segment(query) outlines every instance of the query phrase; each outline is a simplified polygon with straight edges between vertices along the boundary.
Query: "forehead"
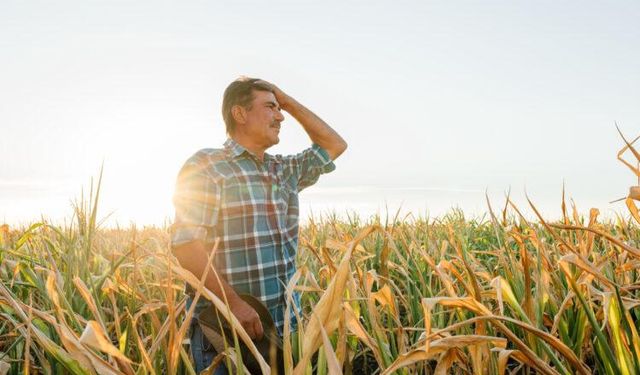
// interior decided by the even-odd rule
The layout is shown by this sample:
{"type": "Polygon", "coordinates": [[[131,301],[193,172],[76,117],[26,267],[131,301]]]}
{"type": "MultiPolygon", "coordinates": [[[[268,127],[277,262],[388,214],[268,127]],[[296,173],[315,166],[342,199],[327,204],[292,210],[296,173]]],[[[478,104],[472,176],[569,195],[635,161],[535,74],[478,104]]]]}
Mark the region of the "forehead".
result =
{"type": "Polygon", "coordinates": [[[253,97],[254,95],[253,103],[260,103],[273,102],[277,103],[275,96],[272,92],[259,90],[253,90],[253,97]]]}

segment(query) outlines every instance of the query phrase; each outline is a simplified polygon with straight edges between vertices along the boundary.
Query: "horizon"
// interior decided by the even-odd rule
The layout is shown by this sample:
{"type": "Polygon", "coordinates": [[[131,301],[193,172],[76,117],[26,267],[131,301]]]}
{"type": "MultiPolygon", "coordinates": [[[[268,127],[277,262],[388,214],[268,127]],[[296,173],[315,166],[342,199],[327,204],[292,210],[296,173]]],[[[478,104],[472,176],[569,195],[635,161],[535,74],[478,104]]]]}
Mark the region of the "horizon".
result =
{"type": "MultiPolygon", "coordinates": [[[[499,218],[507,205],[507,217],[518,217],[519,215],[507,201],[507,197],[527,221],[540,222],[526,198],[526,192],[522,193],[521,199],[516,198],[514,192],[503,192],[501,198],[496,194],[489,198],[489,192],[470,190],[451,191],[438,188],[404,188],[388,189],[369,186],[326,188],[312,186],[301,193],[300,222],[301,226],[309,224],[311,220],[318,222],[326,221],[333,217],[344,221],[354,219],[367,222],[377,219],[384,221],[390,220],[396,217],[411,221],[420,220],[437,221],[451,215],[462,214],[466,220],[476,220],[485,221],[490,220],[490,211],[486,200],[490,198],[491,210],[499,218]],[[383,199],[371,200],[366,194],[364,198],[361,194],[374,191],[383,194],[390,191],[415,192],[429,191],[445,195],[452,204],[419,208],[424,202],[421,197],[397,198],[389,200],[383,199]],[[344,201],[339,204],[327,202],[336,197],[341,197],[344,201]],[[465,210],[463,206],[476,208],[473,210],[465,210]]],[[[24,220],[0,220],[0,225],[7,224],[11,228],[25,228],[35,223],[42,222],[65,227],[76,223],[75,206],[80,204],[82,195],[88,203],[90,190],[83,187],[76,197],[68,198],[66,213],[55,217],[43,213],[37,217],[31,217],[24,220]]],[[[101,202],[104,198],[102,192],[98,201],[97,220],[103,229],[149,228],[167,228],[172,222],[173,218],[168,216],[147,221],[123,220],[116,211],[108,211],[103,208],[101,202]]],[[[609,203],[607,208],[585,205],[575,201],[570,191],[565,191],[565,200],[567,215],[572,216],[574,203],[579,217],[588,219],[592,207],[599,210],[598,221],[604,223],[613,221],[620,217],[630,219],[631,215],[623,202],[609,203]]],[[[562,220],[562,190],[559,191],[555,205],[538,204],[534,197],[528,196],[532,203],[541,214],[545,221],[554,222],[562,220]]]]}

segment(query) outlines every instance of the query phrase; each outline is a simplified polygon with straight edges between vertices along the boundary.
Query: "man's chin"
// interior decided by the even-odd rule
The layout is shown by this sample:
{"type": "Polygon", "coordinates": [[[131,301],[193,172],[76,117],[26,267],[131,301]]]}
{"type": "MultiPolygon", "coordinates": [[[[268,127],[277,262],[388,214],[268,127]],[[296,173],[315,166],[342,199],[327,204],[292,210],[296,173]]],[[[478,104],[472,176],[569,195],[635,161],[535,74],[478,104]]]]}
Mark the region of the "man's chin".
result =
{"type": "Polygon", "coordinates": [[[278,144],[279,144],[280,140],[279,137],[275,137],[277,138],[269,138],[265,140],[265,142],[266,148],[270,148],[278,144]]]}

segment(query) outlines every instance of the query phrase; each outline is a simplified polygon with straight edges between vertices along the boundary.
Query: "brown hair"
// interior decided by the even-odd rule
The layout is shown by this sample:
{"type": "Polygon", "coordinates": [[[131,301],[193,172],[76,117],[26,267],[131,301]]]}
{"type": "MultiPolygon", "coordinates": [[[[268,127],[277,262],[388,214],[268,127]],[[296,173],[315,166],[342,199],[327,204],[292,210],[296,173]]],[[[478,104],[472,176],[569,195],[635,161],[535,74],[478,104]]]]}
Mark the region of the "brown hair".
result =
{"type": "Polygon", "coordinates": [[[251,109],[251,103],[254,98],[253,90],[273,92],[271,86],[263,82],[257,78],[251,78],[242,76],[231,83],[225,90],[223,98],[222,111],[223,118],[226,126],[226,131],[229,136],[235,131],[236,123],[232,113],[232,109],[235,105],[239,105],[247,109],[251,109]]]}

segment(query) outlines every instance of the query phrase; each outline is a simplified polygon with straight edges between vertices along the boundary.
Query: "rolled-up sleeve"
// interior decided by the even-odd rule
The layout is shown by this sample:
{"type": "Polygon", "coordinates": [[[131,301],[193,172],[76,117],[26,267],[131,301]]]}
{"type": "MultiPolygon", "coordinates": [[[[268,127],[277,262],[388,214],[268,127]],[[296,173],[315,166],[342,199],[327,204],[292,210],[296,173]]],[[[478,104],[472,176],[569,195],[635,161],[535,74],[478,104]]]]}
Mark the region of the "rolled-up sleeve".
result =
{"type": "Polygon", "coordinates": [[[325,149],[314,143],[311,147],[295,155],[283,157],[285,163],[297,180],[298,187],[297,190],[300,191],[309,186],[315,184],[318,180],[320,175],[333,171],[336,167],[325,149]]]}
{"type": "Polygon", "coordinates": [[[220,179],[216,179],[205,167],[188,161],[178,175],[173,201],[175,209],[175,220],[171,230],[171,246],[175,247],[192,241],[199,240],[206,242],[213,242],[219,211],[220,195],[220,179]]]}

